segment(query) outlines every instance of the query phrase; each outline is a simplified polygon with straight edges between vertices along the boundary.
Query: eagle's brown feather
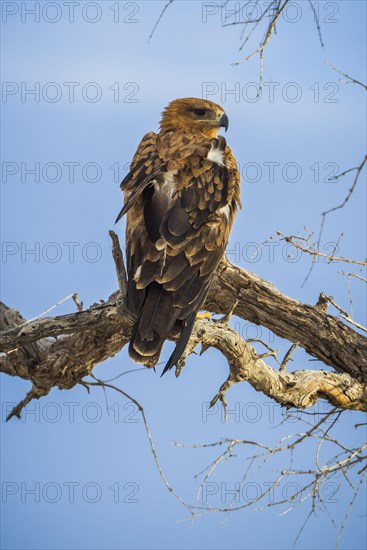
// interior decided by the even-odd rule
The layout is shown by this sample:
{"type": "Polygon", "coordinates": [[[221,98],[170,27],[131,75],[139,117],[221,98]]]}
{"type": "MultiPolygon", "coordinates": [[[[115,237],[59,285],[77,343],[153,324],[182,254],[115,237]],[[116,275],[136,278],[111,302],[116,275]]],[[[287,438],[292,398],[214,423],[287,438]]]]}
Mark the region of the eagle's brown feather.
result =
{"type": "Polygon", "coordinates": [[[126,235],[126,247],[128,271],[127,306],[137,318],[129,347],[129,354],[136,361],[151,367],[157,363],[164,342],[175,325],[182,330],[181,338],[165,370],[177,363],[190,335],[196,314],[203,304],[215,271],[225,251],[239,200],[240,177],[234,157],[224,138],[215,136],[221,125],[222,108],[209,101],[191,98],[174,101],[164,110],[160,133],[147,133],[140,143],[132,161],[129,173],[121,184],[125,199],[124,206],[118,218],[127,213],[126,235]],[[205,111],[205,116],[197,116],[194,111],[205,111]],[[214,157],[209,154],[214,149],[214,157]]]}

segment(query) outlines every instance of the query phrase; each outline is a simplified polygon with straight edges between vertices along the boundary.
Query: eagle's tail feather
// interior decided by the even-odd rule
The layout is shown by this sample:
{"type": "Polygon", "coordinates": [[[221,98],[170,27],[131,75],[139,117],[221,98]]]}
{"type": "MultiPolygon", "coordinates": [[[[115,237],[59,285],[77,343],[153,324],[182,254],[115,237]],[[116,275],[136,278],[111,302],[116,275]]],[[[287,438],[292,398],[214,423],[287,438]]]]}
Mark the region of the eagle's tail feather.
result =
{"type": "MultiPolygon", "coordinates": [[[[131,340],[129,346],[129,355],[131,359],[137,363],[142,364],[148,367],[154,367],[158,361],[163,344],[161,341],[159,347],[154,341],[154,349],[156,349],[156,354],[155,352],[152,356],[149,352],[153,351],[151,349],[147,349],[145,353],[143,354],[136,350],[134,346],[134,340],[131,340]]],[[[141,341],[138,342],[141,344],[141,341]]]]}
{"type": "Polygon", "coordinates": [[[158,361],[163,344],[176,320],[175,316],[172,313],[172,296],[164,290],[162,286],[157,283],[152,283],[149,287],[145,300],[139,312],[132,334],[129,347],[129,355],[134,361],[145,365],[152,368],[158,361]]]}
{"type": "Polygon", "coordinates": [[[161,375],[162,376],[176,365],[178,361],[182,355],[186,347],[188,341],[192,332],[196,317],[196,313],[194,312],[189,316],[178,340],[176,346],[165,367],[161,375]]]}

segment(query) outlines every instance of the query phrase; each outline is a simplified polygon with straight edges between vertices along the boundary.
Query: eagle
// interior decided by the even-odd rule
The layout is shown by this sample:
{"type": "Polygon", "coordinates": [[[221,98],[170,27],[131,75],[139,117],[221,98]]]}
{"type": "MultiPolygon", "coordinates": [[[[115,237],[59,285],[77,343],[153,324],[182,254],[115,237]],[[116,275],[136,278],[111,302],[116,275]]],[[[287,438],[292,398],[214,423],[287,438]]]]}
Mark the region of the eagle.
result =
{"type": "Polygon", "coordinates": [[[180,334],[175,348],[164,369],[162,375],[177,364],[185,348],[193,328],[196,316],[202,307],[217,267],[224,254],[235,215],[240,203],[240,177],[235,158],[224,137],[216,135],[221,128],[228,129],[229,119],[222,107],[211,101],[197,98],[180,98],[171,102],[163,111],[159,133],[149,132],[142,139],[133,158],[129,172],[120,185],[124,195],[124,205],[117,218],[116,223],[126,214],[127,308],[136,319],[129,344],[129,355],[136,362],[152,368],[157,364],[164,343],[173,328],[180,334]]]}

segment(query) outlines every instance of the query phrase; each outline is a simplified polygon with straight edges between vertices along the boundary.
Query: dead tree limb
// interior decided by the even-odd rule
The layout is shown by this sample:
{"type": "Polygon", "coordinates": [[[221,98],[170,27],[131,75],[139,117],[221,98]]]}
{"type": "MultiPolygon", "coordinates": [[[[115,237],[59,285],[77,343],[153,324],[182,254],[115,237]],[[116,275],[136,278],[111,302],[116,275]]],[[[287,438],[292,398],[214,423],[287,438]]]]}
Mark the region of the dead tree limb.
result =
{"type": "MultiPolygon", "coordinates": [[[[225,313],[235,303],[234,314],[251,322],[265,326],[278,335],[302,347],[311,355],[333,368],[344,376],[322,371],[301,371],[292,374],[276,371],[265,364],[250,345],[227,327],[225,333],[218,322],[197,321],[191,342],[214,346],[224,353],[230,364],[230,385],[236,381],[247,380],[257,389],[272,397],[283,405],[301,408],[311,406],[320,395],[340,407],[363,410],[366,406],[365,385],[367,381],[367,339],[318,306],[303,304],[279,292],[273,285],[225,260],[219,266],[205,305],[208,310],[216,314],[225,313]],[[231,356],[225,346],[229,340],[237,342],[231,356]]],[[[133,321],[125,306],[126,275],[122,268],[118,240],[111,234],[120,290],[111,295],[107,302],[93,305],[89,309],[70,314],[25,322],[19,313],[1,304],[1,324],[3,331],[0,337],[0,372],[30,380],[33,386],[27,396],[11,414],[19,416],[21,409],[32,399],[45,395],[54,387],[69,389],[81,381],[97,364],[118,353],[130,339],[133,321]]],[[[219,397],[225,396],[222,388],[219,397]]],[[[175,340],[175,333],[169,336],[175,340]]]]}
{"type": "MultiPolygon", "coordinates": [[[[225,260],[219,267],[208,296],[205,306],[211,313],[225,314],[233,303],[238,300],[234,314],[248,321],[266,327],[279,336],[293,342],[298,342],[309,354],[338,371],[347,373],[358,381],[367,382],[367,339],[363,336],[317,306],[304,304],[283,294],[272,285],[259,277],[225,260]]],[[[105,302],[93,305],[89,309],[76,313],[41,319],[4,331],[0,337],[0,351],[11,354],[1,358],[1,369],[13,370],[9,366],[13,361],[13,352],[47,337],[72,334],[76,355],[80,346],[77,342],[80,334],[80,345],[86,339],[94,338],[106,342],[112,338],[123,345],[129,340],[133,320],[124,306],[119,293],[115,293],[105,302]]],[[[52,345],[56,348],[63,348],[67,345],[64,338],[52,345]]],[[[111,350],[113,356],[118,350],[114,345],[111,350]]],[[[98,362],[101,354],[97,351],[98,362]]]]}

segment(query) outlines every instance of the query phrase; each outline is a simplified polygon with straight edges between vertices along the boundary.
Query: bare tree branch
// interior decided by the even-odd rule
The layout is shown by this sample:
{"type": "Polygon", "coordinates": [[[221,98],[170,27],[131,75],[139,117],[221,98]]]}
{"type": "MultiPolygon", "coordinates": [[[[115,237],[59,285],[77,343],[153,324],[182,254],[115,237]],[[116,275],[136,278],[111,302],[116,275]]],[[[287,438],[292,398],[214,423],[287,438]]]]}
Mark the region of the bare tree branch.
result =
{"type": "MultiPolygon", "coordinates": [[[[31,380],[36,394],[44,395],[54,386],[64,389],[71,388],[93,370],[94,366],[117,353],[129,341],[133,320],[126,310],[121,295],[118,291],[112,295],[107,302],[93,306],[87,310],[54,318],[40,319],[28,324],[17,314],[5,306],[1,309],[5,331],[0,337],[1,351],[6,352],[0,359],[0,372],[31,380]],[[55,341],[48,337],[63,336],[55,341]],[[20,324],[20,328],[8,328],[20,324]]],[[[300,345],[310,354],[337,370],[348,374],[357,382],[367,382],[367,339],[344,324],[337,318],[327,314],[322,307],[302,304],[280,293],[270,283],[225,261],[219,267],[204,307],[215,313],[228,313],[228,304],[236,303],[235,314],[254,323],[264,325],[276,334],[300,345]]],[[[197,330],[202,326],[198,320],[197,330]]],[[[268,375],[274,376],[270,370],[268,375]]]]}
{"type": "Polygon", "coordinates": [[[264,12],[256,23],[263,19],[270,6],[276,4],[276,8],[274,13],[271,18],[264,38],[259,48],[243,59],[235,62],[234,61],[233,65],[238,65],[247,61],[248,61],[257,55],[259,55],[260,63],[259,91],[261,94],[263,80],[264,64],[264,51],[268,43],[274,32],[276,23],[286,5],[288,4],[289,0],[284,0],[282,5],[281,0],[277,0],[277,2],[272,2],[268,8],[264,12]]]}
{"type": "MultiPolygon", "coordinates": [[[[352,491],[352,497],[336,541],[336,548],[348,516],[364,480],[367,466],[367,444],[363,443],[354,447],[347,447],[331,434],[343,411],[335,408],[321,416],[315,423],[307,420],[306,413],[296,419],[306,426],[305,431],[283,436],[274,447],[254,441],[239,438],[235,439],[227,438],[210,443],[189,445],[174,443],[178,447],[198,449],[220,449],[219,454],[194,478],[202,480],[198,489],[194,510],[196,516],[212,512],[229,513],[259,504],[258,510],[276,506],[288,506],[280,515],[285,515],[307,500],[311,502],[311,509],[297,535],[295,542],[297,541],[310,517],[320,509],[326,512],[335,528],[336,525],[328,510],[328,504],[336,501],[334,497],[337,493],[341,484],[340,477],[344,479],[352,491]],[[243,476],[235,491],[230,503],[224,506],[222,497],[220,505],[216,506],[213,502],[209,505],[202,496],[206,483],[215,476],[218,486],[224,466],[237,458],[245,465],[243,476]],[[282,454],[281,464],[288,464],[280,471],[274,470],[274,479],[263,484],[264,488],[251,499],[246,498],[243,504],[242,490],[251,470],[256,466],[261,467],[279,453],[282,454]],[[307,454],[309,458],[309,469],[297,468],[296,461],[299,456],[302,460],[305,450],[302,445],[307,444],[307,454]],[[322,462],[320,458],[320,447],[327,445],[327,450],[324,454],[328,459],[322,462]],[[312,442],[314,442],[314,457],[311,451],[312,442]],[[282,491],[288,486],[292,491],[282,491]],[[255,454],[251,454],[251,449],[255,449],[255,454]]],[[[285,420],[293,417],[293,412],[286,412],[285,420]]],[[[309,414],[316,417],[318,413],[310,412],[309,414]]]]}
{"type": "MultiPolygon", "coordinates": [[[[324,397],[332,403],[345,408],[364,410],[366,405],[365,385],[367,378],[367,339],[325,312],[324,307],[304,305],[282,294],[267,282],[225,261],[218,270],[205,305],[213,313],[227,313],[223,323],[198,320],[185,356],[200,342],[205,346],[213,346],[220,350],[228,359],[231,369],[229,378],[222,386],[213,403],[219,398],[225,404],[224,393],[235,382],[247,380],[258,390],[287,406],[308,407],[320,397],[324,397]],[[269,328],[277,334],[297,343],[313,355],[345,375],[318,371],[299,371],[290,374],[283,369],[276,371],[266,365],[251,346],[234,331],[227,327],[228,315],[226,304],[233,304],[235,314],[269,328]]],[[[92,372],[95,365],[116,354],[129,341],[133,320],[126,311],[121,295],[118,291],[112,295],[107,302],[76,313],[47,319],[40,319],[28,324],[4,305],[1,309],[4,327],[9,329],[1,335],[1,350],[7,352],[0,359],[0,371],[32,381],[32,389],[25,399],[9,416],[17,415],[29,400],[47,394],[55,385],[64,390],[71,388],[92,372]],[[55,341],[44,338],[63,334],[55,341]],[[7,328],[20,322],[20,328],[7,328]]],[[[170,337],[175,339],[177,335],[172,333],[170,337]]]]}
{"type": "MultiPolygon", "coordinates": [[[[224,260],[218,269],[210,290],[205,308],[214,313],[225,314],[228,310],[228,305],[238,301],[235,311],[236,315],[251,322],[265,326],[281,337],[286,338],[292,342],[297,342],[309,353],[329,365],[342,372],[347,372],[358,379],[364,379],[367,362],[367,340],[332,316],[327,315],[316,306],[303,304],[279,292],[272,284],[224,260]]],[[[71,334],[76,338],[78,333],[86,331],[103,331],[110,329],[111,333],[124,334],[124,340],[129,338],[133,320],[124,307],[118,295],[114,293],[107,302],[96,304],[84,311],[35,321],[31,323],[5,331],[0,338],[0,351],[8,352],[16,348],[20,348],[46,337],[71,334]]],[[[53,344],[61,346],[63,339],[53,344]]],[[[107,338],[111,336],[106,331],[107,338]]]]}
{"type": "Polygon", "coordinates": [[[366,370],[367,360],[367,339],[346,326],[338,319],[315,306],[303,304],[282,294],[273,286],[255,275],[228,262],[224,262],[219,266],[204,308],[216,313],[226,313],[222,305],[232,304],[237,298],[239,302],[234,312],[238,316],[251,322],[262,325],[271,330],[277,335],[294,343],[298,342],[308,353],[340,372],[346,372],[358,380],[367,382],[367,374],[361,374],[366,370]],[[353,367],[351,360],[353,356],[356,361],[353,367]]]}
{"type": "MultiPolygon", "coordinates": [[[[300,409],[309,408],[321,397],[328,400],[332,405],[342,408],[367,411],[367,386],[356,381],[346,374],[338,374],[325,371],[297,370],[291,373],[284,370],[276,370],[267,365],[248,342],[240,337],[238,333],[227,325],[227,321],[200,321],[195,324],[195,328],[181,360],[182,365],[188,356],[192,353],[198,344],[202,344],[202,352],[211,347],[218,349],[226,358],[229,364],[230,370],[229,376],[211,402],[213,407],[219,399],[226,410],[225,392],[233,385],[243,381],[249,382],[256,390],[261,392],[287,407],[294,407],[300,409]]],[[[178,368],[179,373],[181,369],[181,363],[178,368]]]]}
{"type": "Polygon", "coordinates": [[[363,266],[367,266],[367,259],[363,260],[356,260],[348,258],[335,256],[333,255],[322,253],[317,247],[317,243],[313,244],[310,241],[311,234],[307,237],[291,236],[287,236],[280,231],[276,231],[276,235],[282,237],[282,239],[296,248],[314,257],[318,256],[329,260],[329,262],[338,262],[351,263],[363,266]],[[304,242],[304,245],[301,245],[300,242],[304,242]]]}

